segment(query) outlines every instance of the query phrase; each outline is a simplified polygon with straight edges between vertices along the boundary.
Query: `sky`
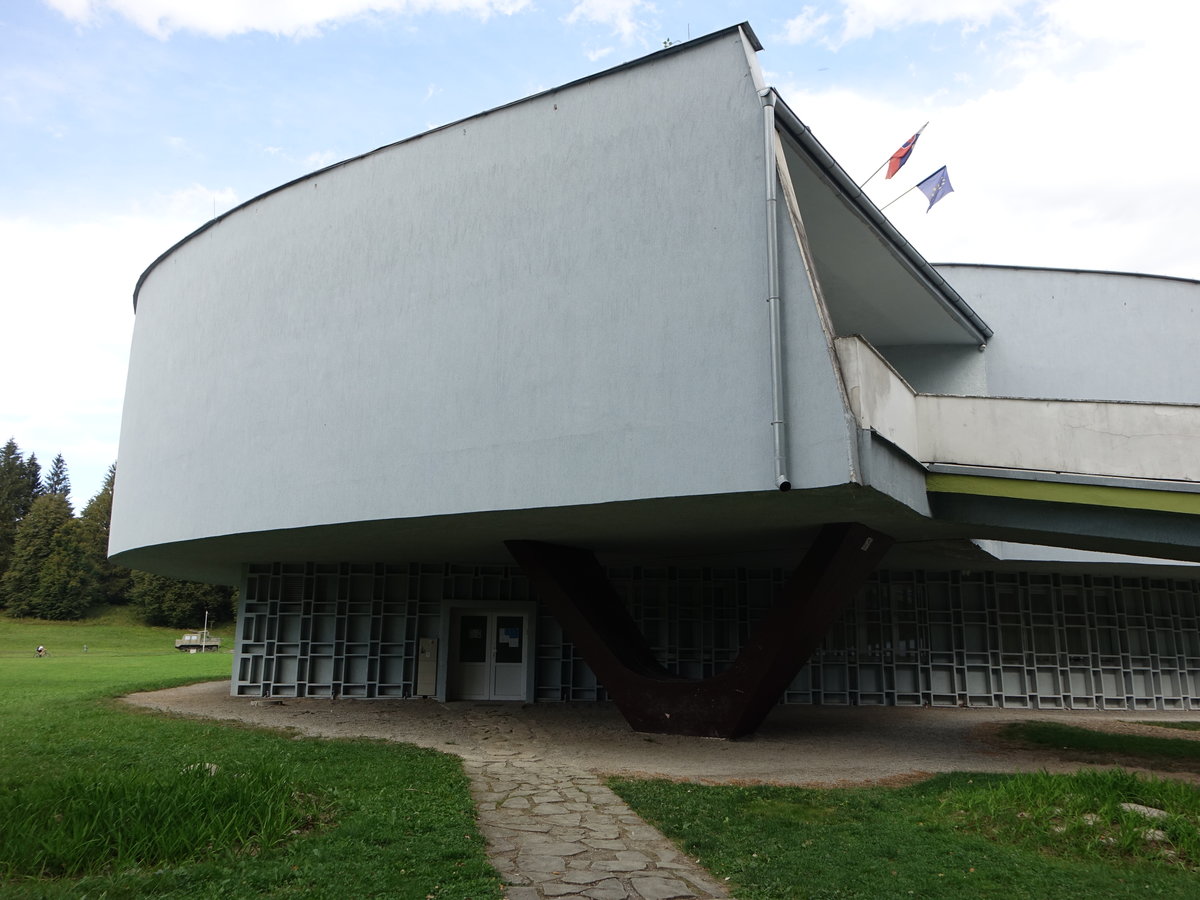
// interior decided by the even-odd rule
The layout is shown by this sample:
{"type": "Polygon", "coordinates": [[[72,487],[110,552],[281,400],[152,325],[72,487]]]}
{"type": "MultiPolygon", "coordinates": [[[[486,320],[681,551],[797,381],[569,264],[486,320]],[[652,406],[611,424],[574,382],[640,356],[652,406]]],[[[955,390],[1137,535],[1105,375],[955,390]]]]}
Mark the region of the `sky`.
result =
{"type": "Polygon", "coordinates": [[[631,0],[8,0],[0,8],[0,361],[0,442],[11,436],[46,467],[57,452],[67,460],[77,510],[98,490],[117,449],[126,364],[134,325],[132,293],[139,276],[158,255],[206,221],[284,182],[336,162],[739,22],[748,20],[765,48],[757,57],[766,79],[856,181],[863,182],[916,130],[928,122],[906,166],[890,181],[876,175],[866,190],[909,241],[931,262],[967,262],[1129,271],[1200,279],[1200,246],[1193,208],[1200,199],[1200,117],[1195,114],[1200,62],[1195,46],[1200,4],[1179,0],[841,0],[837,2],[650,2],[631,0]],[[945,164],[955,190],[930,210],[913,185],[945,164]]]}

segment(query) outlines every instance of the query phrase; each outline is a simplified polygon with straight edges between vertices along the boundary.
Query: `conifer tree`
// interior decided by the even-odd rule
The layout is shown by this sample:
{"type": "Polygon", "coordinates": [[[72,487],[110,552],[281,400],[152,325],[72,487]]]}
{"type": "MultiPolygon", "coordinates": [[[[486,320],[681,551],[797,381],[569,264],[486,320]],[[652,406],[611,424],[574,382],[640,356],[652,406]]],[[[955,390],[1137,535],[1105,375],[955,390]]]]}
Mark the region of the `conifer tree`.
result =
{"type": "Polygon", "coordinates": [[[0,593],[11,616],[35,616],[36,612],[39,582],[42,566],[53,550],[55,536],[72,518],[70,507],[63,495],[51,494],[36,498],[16,529],[10,563],[0,582],[0,593]]]}
{"type": "Polygon", "coordinates": [[[71,518],[58,531],[53,538],[50,551],[41,566],[31,614],[38,618],[53,620],[76,620],[84,617],[92,605],[102,599],[99,576],[84,539],[85,526],[81,519],[71,518]]]}
{"type": "Polygon", "coordinates": [[[0,450],[0,577],[6,569],[11,556],[16,527],[21,515],[19,509],[21,492],[20,488],[24,484],[23,475],[23,463],[19,449],[14,439],[10,438],[0,450]]]}
{"type": "Polygon", "coordinates": [[[107,558],[116,467],[114,462],[108,469],[101,489],[88,503],[82,512],[80,521],[83,525],[83,538],[89,557],[97,571],[101,592],[106,602],[118,604],[128,602],[131,572],[128,568],[111,563],[107,558]]]}
{"type": "Polygon", "coordinates": [[[31,503],[35,498],[43,493],[41,478],[41,466],[37,459],[36,454],[31,452],[25,463],[25,470],[26,490],[31,503]]]}
{"type": "Polygon", "coordinates": [[[17,529],[11,562],[0,583],[0,594],[5,600],[9,615],[16,617],[32,617],[61,620],[82,618],[90,606],[99,599],[98,577],[84,542],[85,525],[73,517],[65,494],[49,493],[36,498],[17,529]]]}
{"type": "Polygon", "coordinates": [[[25,476],[25,464],[20,450],[14,439],[10,437],[0,450],[0,503],[5,503],[5,513],[12,509],[14,518],[19,518],[21,513],[17,510],[18,497],[24,493],[25,476]]]}
{"type": "MultiPolygon", "coordinates": [[[[0,450],[0,577],[7,570],[12,555],[18,523],[27,513],[40,488],[39,476],[40,470],[35,456],[31,455],[29,460],[25,460],[15,440],[10,438],[0,450]]],[[[0,605],[2,605],[2,593],[0,593],[0,605]]]]}
{"type": "Polygon", "coordinates": [[[55,456],[50,470],[45,477],[41,493],[54,493],[61,494],[69,499],[70,489],[70,482],[65,461],[61,453],[55,456]]]}

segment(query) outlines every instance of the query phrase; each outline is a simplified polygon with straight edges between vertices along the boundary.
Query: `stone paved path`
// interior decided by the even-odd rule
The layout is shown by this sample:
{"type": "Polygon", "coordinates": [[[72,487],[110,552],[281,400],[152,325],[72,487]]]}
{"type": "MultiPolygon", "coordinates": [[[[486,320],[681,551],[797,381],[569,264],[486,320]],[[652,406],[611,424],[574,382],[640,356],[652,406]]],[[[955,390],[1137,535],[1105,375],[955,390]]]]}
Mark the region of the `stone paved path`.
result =
{"type": "Polygon", "coordinates": [[[543,898],[590,898],[594,900],[671,900],[675,898],[729,898],[720,884],[638,816],[596,776],[563,763],[544,759],[532,745],[520,723],[499,708],[479,707],[466,716],[467,723],[481,732],[483,739],[462,755],[477,808],[480,829],[487,841],[490,858],[508,884],[507,900],[539,900],[543,898]]]}

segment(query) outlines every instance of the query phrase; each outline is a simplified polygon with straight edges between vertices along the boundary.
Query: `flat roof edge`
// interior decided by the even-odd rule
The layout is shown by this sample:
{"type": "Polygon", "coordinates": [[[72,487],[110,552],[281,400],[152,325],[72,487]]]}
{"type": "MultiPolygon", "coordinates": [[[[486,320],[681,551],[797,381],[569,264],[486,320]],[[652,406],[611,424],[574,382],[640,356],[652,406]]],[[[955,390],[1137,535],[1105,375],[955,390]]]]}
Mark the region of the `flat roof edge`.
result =
{"type": "Polygon", "coordinates": [[[1104,275],[1172,281],[1177,281],[1200,286],[1200,278],[1150,273],[1103,269],[1091,269],[1087,268],[988,263],[954,262],[937,262],[931,264],[935,269],[948,268],[981,268],[1023,271],[1058,272],[1063,273],[1104,275]]]}

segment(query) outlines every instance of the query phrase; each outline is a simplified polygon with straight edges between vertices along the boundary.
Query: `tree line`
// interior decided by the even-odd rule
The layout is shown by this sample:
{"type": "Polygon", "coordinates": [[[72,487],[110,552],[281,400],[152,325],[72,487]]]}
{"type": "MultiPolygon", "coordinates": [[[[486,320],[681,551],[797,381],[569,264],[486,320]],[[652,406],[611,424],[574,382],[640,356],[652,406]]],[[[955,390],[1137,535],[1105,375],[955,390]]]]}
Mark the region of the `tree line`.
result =
{"type": "Polygon", "coordinates": [[[8,616],[60,620],[81,620],[102,604],[131,604],[146,624],[187,628],[200,626],[207,610],[210,622],[229,621],[237,609],[232,589],[169,578],[116,565],[107,558],[116,463],[110,466],[100,490],[77,516],[70,500],[70,483],[67,464],[59,453],[45,473],[34,452],[26,456],[11,437],[0,452],[0,607],[8,616]]]}

